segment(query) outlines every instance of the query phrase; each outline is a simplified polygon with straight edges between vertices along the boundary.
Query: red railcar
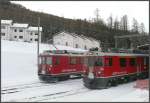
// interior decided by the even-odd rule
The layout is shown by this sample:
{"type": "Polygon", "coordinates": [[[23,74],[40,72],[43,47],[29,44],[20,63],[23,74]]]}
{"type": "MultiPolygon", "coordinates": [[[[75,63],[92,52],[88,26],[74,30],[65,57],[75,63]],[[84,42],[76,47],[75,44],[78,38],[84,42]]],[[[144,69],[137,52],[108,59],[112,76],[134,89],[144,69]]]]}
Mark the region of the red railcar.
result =
{"type": "Polygon", "coordinates": [[[103,88],[107,88],[111,86],[115,86],[121,83],[132,81],[137,79],[138,78],[140,79],[149,77],[148,76],[149,64],[149,56],[145,54],[135,54],[117,53],[106,53],[94,52],[94,54],[88,55],[87,55],[85,60],[86,68],[86,72],[84,73],[83,80],[85,86],[92,89],[98,88],[102,89],[103,88]]]}
{"type": "Polygon", "coordinates": [[[85,68],[83,64],[84,57],[82,53],[81,54],[79,53],[75,54],[71,53],[72,54],[66,53],[42,53],[39,57],[40,61],[38,71],[38,75],[41,80],[52,81],[52,82],[60,80],[65,80],[69,78],[71,74],[72,75],[82,76],[83,72],[84,72],[84,68],[85,68]]]}

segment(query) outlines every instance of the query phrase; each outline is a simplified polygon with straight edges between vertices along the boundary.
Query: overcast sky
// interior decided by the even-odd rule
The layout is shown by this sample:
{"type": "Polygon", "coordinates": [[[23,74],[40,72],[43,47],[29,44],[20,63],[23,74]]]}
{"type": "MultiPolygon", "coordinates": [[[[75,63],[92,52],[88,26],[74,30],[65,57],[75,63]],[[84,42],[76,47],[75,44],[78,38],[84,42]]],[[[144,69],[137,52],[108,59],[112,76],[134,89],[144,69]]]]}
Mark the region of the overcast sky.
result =
{"type": "Polygon", "coordinates": [[[114,19],[117,17],[119,21],[121,19],[119,18],[126,14],[127,16],[128,14],[129,25],[131,26],[133,18],[136,18],[140,24],[142,22],[144,23],[146,32],[149,32],[149,2],[147,1],[12,1],[13,3],[20,4],[24,6],[29,9],[36,11],[44,12],[46,13],[64,17],[67,18],[78,19],[76,18],[82,19],[86,18],[87,19],[94,18],[95,15],[94,12],[97,7],[100,11],[99,12],[101,18],[106,22],[108,17],[112,14],[112,15],[114,19]]]}

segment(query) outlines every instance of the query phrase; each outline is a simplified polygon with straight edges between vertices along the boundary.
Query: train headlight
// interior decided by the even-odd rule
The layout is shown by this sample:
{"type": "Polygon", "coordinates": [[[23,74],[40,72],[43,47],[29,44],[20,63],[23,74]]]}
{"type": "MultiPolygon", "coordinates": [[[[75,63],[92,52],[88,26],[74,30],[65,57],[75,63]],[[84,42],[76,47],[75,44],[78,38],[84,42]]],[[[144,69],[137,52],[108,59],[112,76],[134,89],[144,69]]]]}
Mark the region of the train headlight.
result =
{"type": "Polygon", "coordinates": [[[42,74],[46,74],[46,71],[44,70],[42,70],[42,74]]]}
{"type": "Polygon", "coordinates": [[[105,68],[100,68],[101,71],[105,70],[103,69],[105,68]]]}
{"type": "Polygon", "coordinates": [[[101,74],[101,71],[99,71],[98,74],[101,74]]]}

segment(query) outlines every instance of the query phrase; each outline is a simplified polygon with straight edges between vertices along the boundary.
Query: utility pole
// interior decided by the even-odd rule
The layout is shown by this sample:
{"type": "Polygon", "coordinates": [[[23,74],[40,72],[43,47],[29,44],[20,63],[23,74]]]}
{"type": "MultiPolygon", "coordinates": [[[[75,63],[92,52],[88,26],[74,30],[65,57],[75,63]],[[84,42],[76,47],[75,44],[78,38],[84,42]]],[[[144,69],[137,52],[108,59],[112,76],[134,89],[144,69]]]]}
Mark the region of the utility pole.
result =
{"type": "Polygon", "coordinates": [[[39,66],[39,42],[40,30],[40,17],[38,17],[38,34],[37,47],[37,62],[39,66]]]}
{"type": "MultiPolygon", "coordinates": [[[[0,18],[0,48],[1,46],[1,16],[0,18]]],[[[0,59],[1,57],[1,52],[0,54],[0,59]]],[[[1,68],[0,71],[1,73],[1,68]]]]}

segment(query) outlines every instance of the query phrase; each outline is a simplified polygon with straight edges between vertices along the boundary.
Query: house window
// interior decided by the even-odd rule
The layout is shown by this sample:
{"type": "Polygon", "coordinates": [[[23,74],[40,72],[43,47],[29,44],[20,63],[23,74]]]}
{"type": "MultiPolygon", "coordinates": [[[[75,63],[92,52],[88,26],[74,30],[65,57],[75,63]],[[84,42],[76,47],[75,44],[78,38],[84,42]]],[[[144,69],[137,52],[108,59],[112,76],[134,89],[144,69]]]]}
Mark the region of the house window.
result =
{"type": "Polygon", "coordinates": [[[70,64],[76,64],[76,58],[75,57],[71,57],[70,60],[70,64]]]}
{"type": "Polygon", "coordinates": [[[68,46],[68,42],[66,42],[66,46],[68,46]]]}
{"type": "Polygon", "coordinates": [[[5,29],[5,26],[1,26],[1,29],[5,29]]]}
{"type": "Polygon", "coordinates": [[[35,35],[38,35],[38,33],[35,33],[35,35]]]}
{"type": "Polygon", "coordinates": [[[32,32],[29,34],[32,35],[32,32]]]}
{"type": "Polygon", "coordinates": [[[22,39],[23,37],[24,36],[19,36],[19,39],[22,39]]]}
{"type": "Polygon", "coordinates": [[[78,48],[78,44],[76,44],[75,47],[78,48]]]}
{"type": "Polygon", "coordinates": [[[29,40],[32,41],[32,38],[29,40]]]}
{"type": "Polygon", "coordinates": [[[1,33],[2,36],[5,36],[5,33],[1,33]]]}
{"type": "Polygon", "coordinates": [[[14,36],[14,38],[17,38],[17,36],[14,36]]]}
{"type": "Polygon", "coordinates": [[[14,29],[14,32],[17,32],[17,29],[14,29]]]}
{"type": "Polygon", "coordinates": [[[38,41],[38,39],[35,39],[35,41],[38,41]]]}
{"type": "Polygon", "coordinates": [[[122,67],[126,67],[126,59],[124,58],[120,58],[120,66],[122,67]]]}
{"type": "Polygon", "coordinates": [[[21,30],[20,28],[19,32],[23,32],[22,28],[21,30]]]}

